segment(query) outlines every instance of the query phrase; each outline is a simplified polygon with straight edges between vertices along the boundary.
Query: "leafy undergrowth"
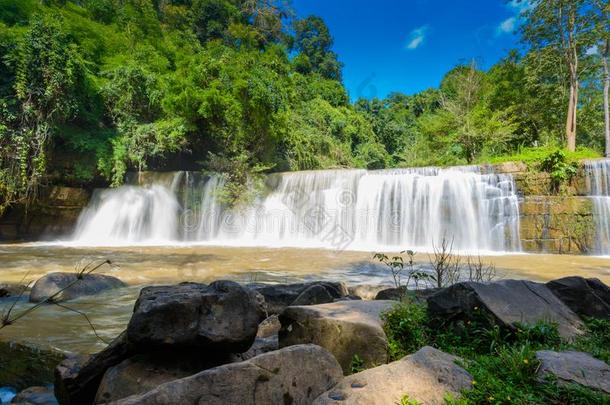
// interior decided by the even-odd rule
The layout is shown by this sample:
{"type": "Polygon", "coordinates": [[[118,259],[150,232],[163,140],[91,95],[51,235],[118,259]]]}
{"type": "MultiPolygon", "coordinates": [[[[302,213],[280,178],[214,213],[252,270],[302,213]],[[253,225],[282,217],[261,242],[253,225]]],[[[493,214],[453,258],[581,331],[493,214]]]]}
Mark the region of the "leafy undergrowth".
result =
{"type": "Polygon", "coordinates": [[[401,303],[384,315],[385,329],[388,338],[390,359],[394,361],[426,345],[462,357],[462,366],[470,372],[473,377],[472,389],[463,392],[460,399],[447,398],[446,403],[452,405],[475,404],[610,404],[610,396],[578,385],[559,385],[551,380],[542,383],[537,380],[536,375],[539,365],[535,355],[537,350],[577,350],[586,352],[606,362],[610,361],[610,321],[589,319],[585,321],[587,330],[585,335],[570,343],[561,340],[556,325],[543,322],[533,325],[516,325],[514,331],[497,325],[485,311],[480,310],[472,319],[449,322],[444,322],[432,319],[428,316],[425,305],[412,303],[401,303]]]}
{"type": "MultiPolygon", "coordinates": [[[[515,154],[505,155],[483,158],[479,159],[479,163],[483,164],[486,163],[495,164],[509,162],[522,162],[526,164],[530,167],[534,167],[537,165],[550,155],[557,152],[558,148],[550,146],[545,146],[543,147],[535,147],[523,148],[515,154]]],[[[579,147],[574,153],[566,150],[562,150],[569,161],[576,161],[586,159],[593,159],[602,157],[602,155],[597,151],[593,149],[584,147],[579,147]]]]}

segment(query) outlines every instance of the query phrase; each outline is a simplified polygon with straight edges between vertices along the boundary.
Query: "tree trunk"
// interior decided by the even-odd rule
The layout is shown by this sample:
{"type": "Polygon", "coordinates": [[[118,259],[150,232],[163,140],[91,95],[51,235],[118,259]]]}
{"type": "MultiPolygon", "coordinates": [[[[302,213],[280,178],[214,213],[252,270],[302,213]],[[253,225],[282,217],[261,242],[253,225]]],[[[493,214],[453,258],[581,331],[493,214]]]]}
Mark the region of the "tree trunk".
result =
{"type": "Polygon", "coordinates": [[[570,88],[570,95],[569,99],[568,112],[566,122],[566,126],[567,148],[570,151],[575,151],[576,147],[576,122],[577,114],[578,92],[578,80],[574,81],[571,81],[570,88]]]}
{"type": "Polygon", "coordinates": [[[606,126],[606,157],[610,157],[610,112],[608,109],[608,90],[610,87],[610,73],[608,73],[608,54],[610,51],[610,38],[606,42],[606,48],[602,57],[602,63],[604,67],[604,119],[606,126]]]}

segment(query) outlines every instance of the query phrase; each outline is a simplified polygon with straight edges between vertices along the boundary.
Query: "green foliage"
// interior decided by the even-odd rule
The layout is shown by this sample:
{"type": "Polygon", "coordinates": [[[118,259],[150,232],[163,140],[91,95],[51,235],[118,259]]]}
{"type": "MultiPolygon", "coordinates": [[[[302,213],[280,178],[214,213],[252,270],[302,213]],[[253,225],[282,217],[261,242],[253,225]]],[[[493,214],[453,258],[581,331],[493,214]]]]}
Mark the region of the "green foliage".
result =
{"type": "Polygon", "coordinates": [[[430,331],[427,326],[427,319],[425,306],[418,304],[402,303],[396,305],[393,309],[383,314],[382,318],[384,322],[384,330],[388,339],[389,357],[392,361],[400,359],[406,355],[414,352],[426,344],[429,339],[430,331]]]}
{"type": "Polygon", "coordinates": [[[360,372],[364,370],[365,369],[364,365],[364,361],[359,355],[355,354],[352,359],[350,365],[350,374],[355,374],[360,372]]]}
{"type": "Polygon", "coordinates": [[[388,337],[391,361],[414,352],[426,344],[462,357],[464,366],[474,378],[471,389],[463,391],[460,398],[446,398],[446,404],[573,404],[608,403],[610,397],[602,393],[576,385],[560,385],[551,379],[542,383],[538,381],[537,372],[539,365],[535,355],[536,350],[582,350],[608,362],[610,322],[603,320],[586,320],[587,333],[573,342],[562,342],[556,325],[543,322],[532,325],[515,324],[511,329],[496,324],[488,313],[476,307],[466,319],[443,322],[428,317],[425,306],[418,304],[400,303],[383,315],[385,332],[388,337]]]}
{"type": "Polygon", "coordinates": [[[399,405],[420,405],[422,404],[418,401],[413,399],[410,399],[408,395],[406,395],[402,397],[399,405]]]}
{"type": "Polygon", "coordinates": [[[553,185],[555,189],[558,189],[561,184],[569,181],[576,175],[578,168],[575,163],[568,162],[565,152],[561,150],[557,150],[544,158],[540,163],[540,170],[547,172],[550,174],[553,185]]]}

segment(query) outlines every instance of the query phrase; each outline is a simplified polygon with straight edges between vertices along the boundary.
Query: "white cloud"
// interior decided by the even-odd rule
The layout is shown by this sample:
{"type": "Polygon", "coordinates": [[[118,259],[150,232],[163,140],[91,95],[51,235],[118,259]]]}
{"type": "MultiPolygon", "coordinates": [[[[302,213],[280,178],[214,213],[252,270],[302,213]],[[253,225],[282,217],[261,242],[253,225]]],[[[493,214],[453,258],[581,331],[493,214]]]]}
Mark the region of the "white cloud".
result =
{"type": "Polygon", "coordinates": [[[592,46],[586,50],[586,55],[590,55],[589,56],[593,55],[597,55],[599,52],[598,46],[596,45],[594,45],[592,46]]]}
{"type": "Polygon", "coordinates": [[[514,9],[520,14],[533,8],[535,4],[536,0],[511,0],[508,4],[510,7],[514,9]]]}
{"type": "Polygon", "coordinates": [[[411,31],[409,38],[409,42],[407,45],[407,49],[414,50],[418,48],[424,42],[429,26],[425,25],[411,31]]]}
{"type": "Polygon", "coordinates": [[[497,35],[514,32],[516,25],[517,21],[517,17],[512,16],[508,18],[499,24],[499,25],[496,30],[497,35]]]}

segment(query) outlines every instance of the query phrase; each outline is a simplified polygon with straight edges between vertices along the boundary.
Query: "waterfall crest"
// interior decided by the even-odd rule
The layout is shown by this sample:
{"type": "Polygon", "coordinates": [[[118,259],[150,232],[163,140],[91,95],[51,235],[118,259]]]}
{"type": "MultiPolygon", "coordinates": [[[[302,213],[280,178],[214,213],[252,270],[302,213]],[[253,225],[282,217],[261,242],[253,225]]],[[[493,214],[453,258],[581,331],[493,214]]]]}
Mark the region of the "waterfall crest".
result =
{"type": "Polygon", "coordinates": [[[439,245],[444,237],[453,242],[454,249],[464,251],[520,251],[519,230],[519,207],[513,179],[508,175],[482,173],[478,166],[442,169],[434,167],[369,171],[365,170],[325,170],[272,174],[267,177],[265,190],[249,206],[239,210],[228,209],[219,198],[224,182],[223,177],[180,172],[161,178],[132,179],[129,185],[96,193],[89,207],[81,214],[74,237],[75,244],[107,245],[196,243],[233,246],[308,247],[369,251],[405,249],[428,251],[439,245]]]}

